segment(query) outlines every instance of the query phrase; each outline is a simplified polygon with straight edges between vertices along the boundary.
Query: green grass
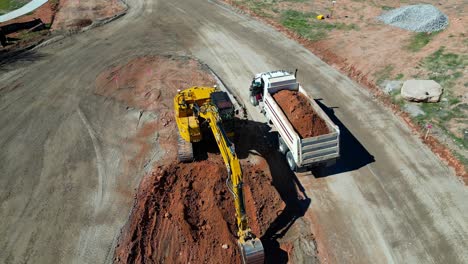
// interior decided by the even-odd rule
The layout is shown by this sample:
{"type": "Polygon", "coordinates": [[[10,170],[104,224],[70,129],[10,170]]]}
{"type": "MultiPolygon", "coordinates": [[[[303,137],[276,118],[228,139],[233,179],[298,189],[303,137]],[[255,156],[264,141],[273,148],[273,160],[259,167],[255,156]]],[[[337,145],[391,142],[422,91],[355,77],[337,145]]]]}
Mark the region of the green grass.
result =
{"type": "Polygon", "coordinates": [[[4,14],[9,12],[10,11],[17,9],[25,5],[28,1],[9,0],[8,0],[0,0],[0,14],[4,14]]]}
{"type": "Polygon", "coordinates": [[[406,49],[410,51],[415,52],[419,51],[429,43],[440,31],[439,32],[425,33],[426,32],[415,33],[410,39],[408,45],[405,46],[405,50],[406,49]]]}
{"type": "MultiPolygon", "coordinates": [[[[453,118],[464,118],[466,121],[468,110],[468,104],[461,102],[460,98],[454,96],[452,90],[457,80],[463,76],[463,73],[468,65],[468,55],[451,53],[445,51],[445,46],[441,48],[421,61],[420,66],[429,72],[424,78],[435,80],[444,88],[443,99],[438,103],[421,103],[421,109],[427,114],[414,118],[418,123],[422,125],[429,123],[436,125],[458,145],[468,150],[468,143],[463,139],[456,136],[447,129],[447,125],[453,118]]],[[[460,159],[464,164],[468,165],[467,159],[460,159]]],[[[460,157],[461,155],[456,155],[460,157]]]]}
{"type": "Polygon", "coordinates": [[[430,72],[428,78],[436,81],[441,84],[445,88],[450,89],[454,84],[456,80],[463,76],[463,72],[468,65],[468,55],[464,54],[462,55],[451,53],[445,52],[445,47],[441,47],[441,48],[423,60],[421,66],[426,69],[430,72]]]}
{"type": "Polygon", "coordinates": [[[272,16],[266,11],[273,11],[273,6],[275,1],[271,2],[266,1],[262,0],[261,1],[255,0],[244,0],[242,1],[235,1],[236,4],[242,5],[246,7],[258,16],[271,18],[272,16]]]}
{"type": "Polygon", "coordinates": [[[287,10],[282,13],[280,21],[281,21],[282,25],[294,31],[300,35],[312,41],[317,41],[327,37],[327,32],[334,30],[359,30],[358,26],[354,24],[335,23],[331,23],[323,20],[317,20],[316,18],[317,14],[313,13],[306,13],[298,11],[292,10],[287,10]]]}
{"type": "Polygon", "coordinates": [[[376,78],[376,82],[379,86],[383,81],[390,79],[394,66],[392,65],[386,65],[384,68],[378,71],[374,74],[374,77],[376,78]]]}
{"type": "Polygon", "coordinates": [[[394,9],[393,7],[387,6],[381,6],[381,9],[387,11],[394,9]]]}
{"type": "Polygon", "coordinates": [[[441,48],[423,60],[423,67],[427,69],[432,72],[439,73],[443,73],[449,70],[463,70],[468,64],[468,55],[462,55],[451,53],[446,53],[444,45],[441,48]]]}

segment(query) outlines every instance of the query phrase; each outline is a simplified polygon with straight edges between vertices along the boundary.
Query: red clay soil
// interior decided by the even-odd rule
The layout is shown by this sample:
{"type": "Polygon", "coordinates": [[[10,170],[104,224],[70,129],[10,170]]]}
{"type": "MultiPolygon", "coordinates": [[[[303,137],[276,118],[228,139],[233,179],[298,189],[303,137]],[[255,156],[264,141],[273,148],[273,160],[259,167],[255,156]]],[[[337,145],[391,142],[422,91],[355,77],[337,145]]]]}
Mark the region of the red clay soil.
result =
{"type": "Polygon", "coordinates": [[[296,130],[302,138],[307,138],[321,135],[329,133],[329,130],[324,120],[315,112],[307,98],[302,95],[298,91],[282,90],[272,95],[296,130]]]}
{"type": "Polygon", "coordinates": [[[126,6],[119,0],[60,0],[59,10],[57,14],[51,30],[70,30],[83,28],[91,24],[96,20],[109,18],[126,11],[126,6]]]}
{"type": "MultiPolygon", "coordinates": [[[[236,240],[236,229],[233,199],[225,184],[227,173],[221,158],[216,155],[207,160],[190,164],[172,164],[156,167],[150,175],[146,176],[140,186],[133,211],[126,228],[127,232],[122,235],[116,249],[114,261],[118,263],[221,263],[227,261],[231,263],[240,263],[239,251],[236,240]],[[227,244],[227,248],[222,247],[227,244]]],[[[246,198],[248,214],[253,216],[251,220],[254,232],[260,232],[260,226],[266,227],[276,216],[275,211],[281,208],[270,209],[272,205],[281,204],[274,200],[279,199],[273,187],[261,188],[258,181],[263,181],[264,177],[260,173],[254,174],[244,186],[247,191],[246,198]],[[259,192],[255,194],[255,203],[251,197],[252,191],[259,192]]]]}

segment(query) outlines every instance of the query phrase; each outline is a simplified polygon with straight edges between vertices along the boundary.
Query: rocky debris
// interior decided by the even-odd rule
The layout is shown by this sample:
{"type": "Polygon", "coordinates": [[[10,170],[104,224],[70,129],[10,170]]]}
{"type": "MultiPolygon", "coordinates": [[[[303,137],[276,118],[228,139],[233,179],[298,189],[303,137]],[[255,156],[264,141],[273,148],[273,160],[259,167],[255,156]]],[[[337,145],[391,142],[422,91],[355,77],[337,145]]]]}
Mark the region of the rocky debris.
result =
{"type": "Polygon", "coordinates": [[[229,247],[229,245],[227,244],[223,244],[222,247],[224,249],[228,249],[229,247]]]}
{"type": "Polygon", "coordinates": [[[401,90],[401,96],[409,101],[418,102],[437,102],[439,101],[443,91],[442,87],[436,82],[432,80],[409,80],[405,81],[401,90]]]}
{"type": "Polygon", "coordinates": [[[425,115],[425,113],[421,108],[419,105],[413,103],[409,103],[404,105],[404,111],[410,114],[411,116],[416,117],[421,115],[425,115]]]}
{"type": "Polygon", "coordinates": [[[302,138],[306,138],[313,137],[329,133],[329,130],[324,120],[315,112],[307,98],[298,92],[296,91],[282,90],[272,95],[281,108],[286,116],[300,136],[302,138]]]}
{"type": "Polygon", "coordinates": [[[431,5],[427,4],[420,4],[416,5],[410,5],[398,8],[387,12],[379,16],[377,19],[389,25],[416,32],[433,32],[442,30],[447,27],[449,22],[448,17],[435,7],[431,5]]]}
{"type": "Polygon", "coordinates": [[[402,86],[403,82],[404,81],[394,80],[385,80],[380,86],[382,89],[386,94],[390,94],[394,91],[400,90],[402,86]]]}

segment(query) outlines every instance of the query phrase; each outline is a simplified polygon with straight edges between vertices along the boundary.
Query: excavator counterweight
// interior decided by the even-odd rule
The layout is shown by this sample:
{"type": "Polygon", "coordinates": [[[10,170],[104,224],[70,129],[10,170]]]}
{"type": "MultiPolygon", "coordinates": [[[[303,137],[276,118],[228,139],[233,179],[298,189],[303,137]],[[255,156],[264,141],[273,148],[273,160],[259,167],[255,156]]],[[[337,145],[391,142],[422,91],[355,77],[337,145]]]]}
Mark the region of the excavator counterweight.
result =
{"type": "Polygon", "coordinates": [[[205,131],[201,126],[207,123],[212,132],[228,172],[227,186],[234,198],[238,231],[238,243],[240,250],[243,264],[259,264],[264,263],[264,250],[260,239],[256,238],[249,228],[245,208],[243,191],[242,187],[243,181],[243,176],[239,160],[235,151],[235,146],[230,140],[234,133],[234,107],[227,94],[214,88],[208,87],[191,87],[178,93],[174,99],[175,117],[179,132],[179,145],[178,153],[179,161],[184,162],[191,162],[194,158],[193,153],[192,143],[201,141],[203,137],[202,133],[205,131]]]}

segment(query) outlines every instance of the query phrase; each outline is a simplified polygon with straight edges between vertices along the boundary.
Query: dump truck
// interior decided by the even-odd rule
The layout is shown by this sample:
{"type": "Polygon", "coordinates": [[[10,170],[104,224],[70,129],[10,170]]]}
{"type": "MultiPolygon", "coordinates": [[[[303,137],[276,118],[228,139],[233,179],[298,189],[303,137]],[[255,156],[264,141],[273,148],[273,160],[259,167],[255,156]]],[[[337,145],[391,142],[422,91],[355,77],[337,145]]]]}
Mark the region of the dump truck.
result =
{"type": "Polygon", "coordinates": [[[278,148],[281,153],[285,155],[289,167],[294,171],[306,171],[318,166],[332,166],[340,156],[340,131],[338,126],[332,122],[332,121],[312,97],[310,97],[296,79],[297,69],[295,74],[282,70],[259,73],[254,75],[250,88],[250,101],[252,105],[258,107],[267,119],[270,126],[278,132],[278,148]],[[282,90],[287,90],[296,91],[306,97],[313,109],[326,124],[330,133],[317,136],[305,138],[301,138],[292,124],[272,95],[282,90]]]}

